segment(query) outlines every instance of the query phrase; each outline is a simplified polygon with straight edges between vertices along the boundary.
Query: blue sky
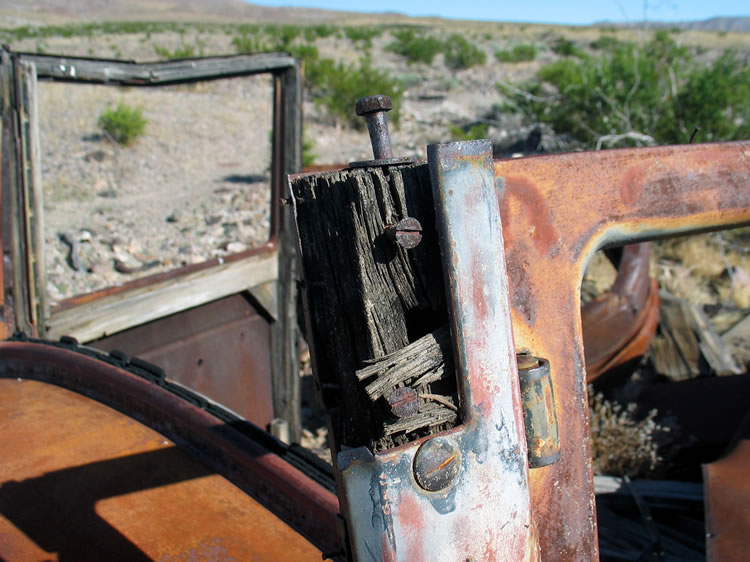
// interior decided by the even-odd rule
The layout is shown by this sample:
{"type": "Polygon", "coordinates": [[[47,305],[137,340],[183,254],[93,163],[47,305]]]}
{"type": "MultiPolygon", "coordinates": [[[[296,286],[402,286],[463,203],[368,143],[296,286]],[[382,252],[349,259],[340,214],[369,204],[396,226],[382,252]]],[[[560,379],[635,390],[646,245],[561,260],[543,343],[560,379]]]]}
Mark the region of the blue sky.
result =
{"type": "Polygon", "coordinates": [[[750,3],[746,0],[583,0],[565,2],[557,0],[515,0],[511,1],[489,0],[474,1],[436,0],[396,1],[392,0],[361,0],[357,2],[341,0],[249,0],[253,3],[272,6],[294,6],[370,12],[394,11],[414,16],[437,16],[462,19],[500,21],[517,21],[541,23],[586,24],[604,20],[620,22],[639,21],[643,18],[644,4],[648,6],[647,19],[665,21],[683,21],[707,19],[716,16],[750,16],[750,3]]]}

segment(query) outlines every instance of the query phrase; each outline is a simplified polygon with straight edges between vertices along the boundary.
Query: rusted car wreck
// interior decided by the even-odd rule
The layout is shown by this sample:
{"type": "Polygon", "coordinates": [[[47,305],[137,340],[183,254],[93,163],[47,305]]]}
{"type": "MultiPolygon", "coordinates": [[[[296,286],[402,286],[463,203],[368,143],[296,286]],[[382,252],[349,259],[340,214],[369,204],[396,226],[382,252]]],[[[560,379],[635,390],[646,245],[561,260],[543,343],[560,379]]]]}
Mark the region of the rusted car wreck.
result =
{"type": "MultiPolygon", "coordinates": [[[[608,295],[581,312],[580,279],[593,252],[665,237],[750,223],[750,142],[615,150],[494,161],[488,140],[427,146],[427,163],[394,157],[389,149],[382,97],[361,100],[356,110],[368,118],[375,159],[334,171],[301,174],[301,70],[292,56],[273,54],[142,64],[3,52],[2,60],[3,139],[0,388],[3,463],[0,467],[0,557],[7,559],[281,559],[426,560],[579,560],[599,557],[586,392],[587,378],[643,352],[656,325],[656,289],[648,279],[644,246],[628,246],[616,285],[608,295]],[[45,296],[39,155],[33,91],[38,78],[149,87],[268,72],[274,84],[270,238],[262,247],[51,304],[45,296]],[[333,468],[300,447],[300,396],[296,346],[298,290],[302,294],[316,389],[328,419],[333,468]],[[584,335],[608,328],[611,334],[584,349],[584,335]]],[[[747,426],[732,453],[706,468],[707,554],[714,560],[743,558],[747,487],[736,480],[748,452],[747,426]]]]}

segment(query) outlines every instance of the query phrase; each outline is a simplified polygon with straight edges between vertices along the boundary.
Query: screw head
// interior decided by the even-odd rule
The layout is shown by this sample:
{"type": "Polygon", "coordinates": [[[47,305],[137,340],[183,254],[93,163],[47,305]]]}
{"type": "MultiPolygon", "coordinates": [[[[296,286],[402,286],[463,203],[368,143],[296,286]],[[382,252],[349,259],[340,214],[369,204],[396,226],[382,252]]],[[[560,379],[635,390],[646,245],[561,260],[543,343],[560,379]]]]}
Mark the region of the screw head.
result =
{"type": "Polygon", "coordinates": [[[414,475],[419,486],[425,490],[434,492],[442,490],[451,485],[459,474],[461,462],[460,450],[452,439],[445,437],[437,437],[424,442],[417,451],[414,460],[414,475]]]}
{"type": "Polygon", "coordinates": [[[390,394],[387,399],[391,407],[393,414],[400,418],[412,416],[418,413],[419,402],[416,390],[410,387],[401,387],[390,394]]]}
{"type": "Polygon", "coordinates": [[[387,238],[391,241],[406,249],[413,249],[421,242],[422,236],[422,227],[420,222],[416,219],[412,217],[406,217],[398,222],[396,225],[390,225],[386,227],[385,232],[387,238]]]}
{"type": "Polygon", "coordinates": [[[357,101],[355,108],[356,115],[361,116],[376,112],[389,111],[392,109],[392,102],[389,97],[381,94],[366,96],[357,101]]]}

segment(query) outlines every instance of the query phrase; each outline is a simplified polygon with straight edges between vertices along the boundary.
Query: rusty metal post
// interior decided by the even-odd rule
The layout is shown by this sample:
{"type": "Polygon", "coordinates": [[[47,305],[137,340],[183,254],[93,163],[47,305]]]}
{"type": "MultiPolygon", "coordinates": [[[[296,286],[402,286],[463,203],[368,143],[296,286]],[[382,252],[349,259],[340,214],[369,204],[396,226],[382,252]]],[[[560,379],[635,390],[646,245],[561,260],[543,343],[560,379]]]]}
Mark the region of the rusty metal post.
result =
{"type": "Polygon", "coordinates": [[[364,447],[343,451],[337,457],[343,488],[339,493],[348,521],[353,558],[360,560],[533,560],[539,558],[530,510],[527,455],[510,316],[509,290],[505,267],[503,238],[489,141],[471,141],[429,146],[428,153],[441,244],[461,400],[462,424],[453,430],[374,455],[364,447]]]}

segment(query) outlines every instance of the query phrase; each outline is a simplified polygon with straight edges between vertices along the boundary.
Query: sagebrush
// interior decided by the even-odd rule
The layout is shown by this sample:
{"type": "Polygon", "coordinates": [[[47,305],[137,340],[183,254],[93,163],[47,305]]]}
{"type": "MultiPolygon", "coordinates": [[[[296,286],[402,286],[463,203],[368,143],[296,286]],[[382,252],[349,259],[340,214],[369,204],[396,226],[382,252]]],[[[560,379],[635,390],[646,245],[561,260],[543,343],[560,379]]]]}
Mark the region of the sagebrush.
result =
{"type": "Polygon", "coordinates": [[[750,138],[750,55],[728,51],[712,62],[700,62],[689,49],[679,45],[665,31],[659,31],[646,43],[625,42],[614,39],[599,40],[595,46],[603,54],[587,55],[568,43],[560,49],[562,53],[572,55],[542,67],[533,81],[517,85],[498,84],[498,89],[509,100],[504,109],[515,112],[520,111],[528,121],[547,124],[559,135],[564,135],[585,147],[596,148],[661,144],[681,144],[689,142],[695,131],[699,142],[736,140],[750,138]]]}
{"type": "Polygon", "coordinates": [[[144,117],[140,107],[132,107],[121,100],[115,108],[108,107],[98,118],[98,125],[108,137],[118,143],[126,146],[131,144],[134,140],[145,132],[145,128],[148,122],[144,117]]]}
{"type": "Polygon", "coordinates": [[[595,474],[604,474],[616,476],[648,476],[664,470],[661,448],[673,440],[673,427],[656,422],[657,410],[652,410],[643,419],[636,419],[635,415],[637,407],[635,403],[631,403],[626,406],[605,399],[601,393],[595,393],[589,386],[590,431],[591,429],[593,467],[595,474]]]}

